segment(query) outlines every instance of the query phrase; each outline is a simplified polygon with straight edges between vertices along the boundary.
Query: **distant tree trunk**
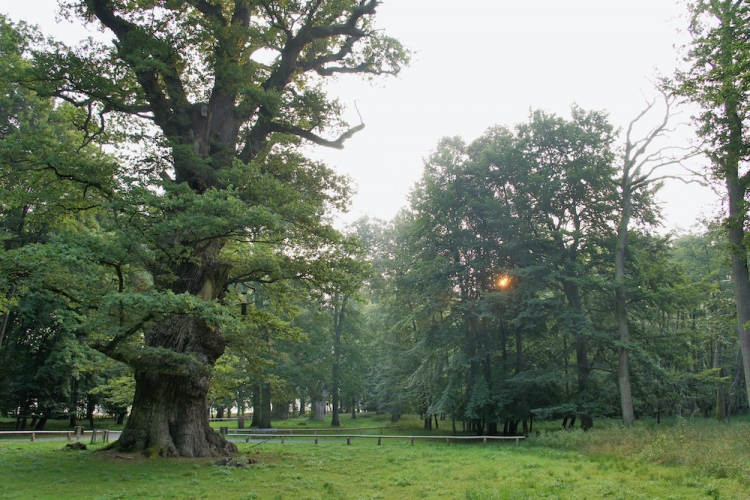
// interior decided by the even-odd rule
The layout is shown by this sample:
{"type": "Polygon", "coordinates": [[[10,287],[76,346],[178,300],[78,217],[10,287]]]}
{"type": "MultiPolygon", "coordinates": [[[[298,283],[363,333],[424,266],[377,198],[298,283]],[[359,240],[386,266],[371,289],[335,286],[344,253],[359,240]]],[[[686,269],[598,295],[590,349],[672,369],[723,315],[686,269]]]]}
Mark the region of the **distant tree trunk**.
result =
{"type": "Polygon", "coordinates": [[[348,296],[345,293],[338,304],[339,294],[334,294],[334,340],[333,349],[332,384],[331,390],[332,396],[332,419],[331,426],[340,426],[339,413],[339,392],[340,390],[339,369],[341,353],[341,340],[348,296]]]}
{"type": "Polygon", "coordinates": [[[635,420],[629,374],[629,352],[627,346],[630,341],[627,314],[625,282],[625,260],[628,230],[632,209],[629,179],[627,172],[623,179],[621,205],[621,217],[618,229],[617,246],[615,256],[615,287],[616,309],[620,345],[618,349],[618,377],[622,417],[624,426],[631,426],[635,420]]]}
{"type": "Polygon", "coordinates": [[[657,399],[657,424],[660,424],[661,410],[661,400],[659,399],[657,399]]]}
{"type": "Polygon", "coordinates": [[[487,425],[487,435],[491,436],[495,436],[498,435],[498,425],[496,421],[492,421],[494,422],[488,422],[487,425]]]}
{"type": "MultiPolygon", "coordinates": [[[[563,290],[566,297],[571,308],[577,315],[577,321],[575,337],[575,342],[578,382],[578,394],[581,395],[585,394],[588,388],[590,372],[590,368],[587,350],[587,343],[586,333],[588,329],[585,320],[579,286],[569,281],[563,281],[563,290]]],[[[586,416],[587,422],[591,422],[592,427],[594,422],[590,416],[586,416]]],[[[585,415],[581,414],[582,420],[585,415]]],[[[581,407],[578,411],[582,411],[581,407]]]]}
{"type": "MultiPolygon", "coordinates": [[[[0,324],[0,348],[2,345],[9,320],[9,315],[11,314],[7,310],[3,315],[0,324]]],[[[16,289],[16,285],[14,282],[11,286],[6,298],[10,299],[14,296],[16,289]]]]}
{"type": "Polygon", "coordinates": [[[396,411],[395,411],[391,413],[391,423],[395,423],[400,421],[401,416],[400,412],[396,411]]]}
{"type": "Polygon", "coordinates": [[[262,386],[261,393],[261,411],[260,420],[259,424],[261,428],[272,428],[271,419],[271,388],[270,383],[267,383],[262,386]]]}
{"type": "Polygon", "coordinates": [[[256,385],[253,389],[252,401],[253,413],[251,422],[250,427],[260,427],[260,418],[262,413],[261,402],[261,385],[256,385]]]}
{"type": "Polygon", "coordinates": [[[325,408],[328,395],[328,390],[323,390],[321,395],[321,399],[313,398],[313,411],[311,415],[312,419],[320,421],[325,421],[325,408]]]}
{"type": "MultiPolygon", "coordinates": [[[[718,382],[716,385],[717,398],[716,399],[716,417],[719,422],[724,422],[726,418],[726,413],[722,383],[718,382]]],[[[719,369],[719,374],[721,377],[722,373],[720,362],[720,341],[717,337],[715,344],[715,350],[713,364],[713,369],[719,369]]]]}
{"type": "Polygon", "coordinates": [[[46,423],[48,419],[47,413],[44,413],[40,418],[36,424],[36,425],[33,430],[39,431],[43,431],[45,427],[46,423]]]}
{"type": "Polygon", "coordinates": [[[439,415],[434,415],[435,424],[435,428],[436,430],[439,429],[438,416],[439,415]]]}
{"type": "Polygon", "coordinates": [[[125,421],[126,415],[127,417],[127,412],[120,412],[119,414],[118,412],[116,423],[118,425],[123,425],[125,421]]]}
{"type": "Polygon", "coordinates": [[[352,402],[351,411],[351,416],[352,420],[356,419],[356,402],[353,398],[352,402]]]}
{"type": "Polygon", "coordinates": [[[299,416],[302,417],[306,416],[305,415],[305,410],[306,402],[304,397],[301,397],[300,400],[299,416]]]}
{"type": "Polygon", "coordinates": [[[69,413],[69,427],[75,427],[79,424],[77,423],[78,397],[78,380],[75,378],[71,378],[71,389],[70,404],[68,409],[69,413]]]}
{"type": "Polygon", "coordinates": [[[91,396],[87,397],[86,417],[89,421],[90,426],[93,430],[95,428],[94,415],[95,406],[95,402],[91,396]]]}
{"type": "Polygon", "coordinates": [[[457,434],[456,425],[456,421],[455,416],[453,416],[451,417],[452,429],[452,434],[455,435],[457,434]]]}

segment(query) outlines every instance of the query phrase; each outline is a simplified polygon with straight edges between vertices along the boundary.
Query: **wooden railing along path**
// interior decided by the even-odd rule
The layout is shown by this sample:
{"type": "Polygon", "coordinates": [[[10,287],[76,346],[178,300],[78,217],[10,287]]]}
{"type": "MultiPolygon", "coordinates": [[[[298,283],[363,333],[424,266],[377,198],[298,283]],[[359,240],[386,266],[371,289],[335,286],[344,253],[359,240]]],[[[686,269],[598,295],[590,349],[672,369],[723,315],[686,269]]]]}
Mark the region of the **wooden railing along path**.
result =
{"type": "Polygon", "coordinates": [[[347,445],[351,445],[351,438],[378,439],[377,445],[381,445],[382,439],[409,439],[413,447],[415,439],[445,439],[449,447],[451,440],[482,440],[485,447],[488,440],[515,440],[517,447],[520,443],[520,440],[525,439],[525,436],[434,436],[428,435],[410,436],[388,435],[342,434],[331,435],[329,434],[297,434],[277,435],[272,433],[243,432],[239,430],[228,431],[227,428],[222,428],[221,433],[228,437],[233,436],[246,437],[245,442],[249,442],[251,438],[269,440],[275,438],[280,438],[283,445],[284,439],[292,437],[297,438],[302,437],[313,438],[317,446],[319,438],[341,438],[345,437],[347,440],[347,445]]]}

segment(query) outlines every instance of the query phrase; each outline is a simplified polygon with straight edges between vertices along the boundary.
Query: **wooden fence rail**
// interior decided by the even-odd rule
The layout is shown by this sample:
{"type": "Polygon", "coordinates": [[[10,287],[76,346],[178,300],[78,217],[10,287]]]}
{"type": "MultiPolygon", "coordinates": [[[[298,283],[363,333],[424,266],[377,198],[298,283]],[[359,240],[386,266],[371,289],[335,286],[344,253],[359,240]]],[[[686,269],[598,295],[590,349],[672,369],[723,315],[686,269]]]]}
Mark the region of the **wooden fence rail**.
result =
{"type": "Polygon", "coordinates": [[[329,434],[301,434],[279,435],[260,433],[221,432],[227,436],[236,436],[245,437],[246,444],[252,438],[269,440],[276,437],[280,438],[283,445],[284,438],[295,437],[293,438],[302,437],[314,438],[317,446],[319,438],[341,438],[345,437],[347,440],[347,445],[351,445],[351,438],[378,439],[377,445],[381,445],[382,439],[409,439],[413,447],[415,439],[444,439],[449,447],[451,440],[482,440],[485,447],[487,444],[488,440],[515,440],[517,447],[520,443],[520,440],[525,439],[525,436],[423,436],[372,435],[354,434],[328,435],[329,434]]]}
{"type": "MultiPolygon", "coordinates": [[[[345,428],[331,428],[309,429],[298,429],[278,428],[260,429],[256,428],[252,429],[232,429],[233,433],[241,434],[248,433],[253,434],[276,435],[286,434],[291,435],[315,433],[323,433],[327,432],[334,433],[338,436],[345,432],[349,433],[359,431],[360,436],[365,431],[374,431],[377,429],[378,434],[382,434],[383,429],[391,429],[400,430],[400,426],[382,426],[379,427],[345,428]]],[[[220,432],[223,433],[222,429],[228,429],[228,427],[220,427],[220,432]]]]}
{"type": "Polygon", "coordinates": [[[97,429],[85,431],[82,427],[76,427],[74,431],[0,431],[0,436],[8,435],[12,437],[16,435],[20,436],[29,435],[32,442],[36,441],[37,436],[54,435],[61,435],[66,436],[68,441],[72,441],[74,437],[77,442],[86,434],[90,434],[92,444],[97,442],[97,438],[101,437],[103,443],[109,442],[110,438],[110,433],[118,433],[122,431],[101,430],[97,429]]]}

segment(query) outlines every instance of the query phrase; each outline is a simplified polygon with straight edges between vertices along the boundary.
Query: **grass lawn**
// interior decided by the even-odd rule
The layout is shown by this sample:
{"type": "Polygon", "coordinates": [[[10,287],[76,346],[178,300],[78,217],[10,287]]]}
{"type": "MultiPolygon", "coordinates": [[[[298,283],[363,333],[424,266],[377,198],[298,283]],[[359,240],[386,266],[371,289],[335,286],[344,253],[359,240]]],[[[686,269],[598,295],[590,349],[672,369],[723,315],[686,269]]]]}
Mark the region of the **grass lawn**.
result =
{"type": "MultiPolygon", "coordinates": [[[[418,441],[411,447],[408,440],[387,440],[379,447],[373,439],[354,439],[349,447],[344,440],[321,440],[319,445],[288,438],[283,446],[278,440],[258,445],[239,443],[241,454],[257,463],[240,468],[215,465],[214,459],[149,459],[137,454],[130,460],[115,457],[112,452],[60,451],[65,442],[0,441],[0,498],[123,498],[278,499],[437,498],[464,499],[599,498],[622,499],[704,499],[709,498],[750,499],[750,424],[743,422],[721,425],[703,421],[678,421],[658,426],[643,424],[627,430],[613,423],[601,425],[591,432],[544,432],[517,447],[511,443],[494,443],[485,448],[479,443],[453,443],[418,441]]],[[[432,433],[448,433],[448,427],[432,433]]],[[[383,424],[373,416],[376,426],[383,424]]]]}

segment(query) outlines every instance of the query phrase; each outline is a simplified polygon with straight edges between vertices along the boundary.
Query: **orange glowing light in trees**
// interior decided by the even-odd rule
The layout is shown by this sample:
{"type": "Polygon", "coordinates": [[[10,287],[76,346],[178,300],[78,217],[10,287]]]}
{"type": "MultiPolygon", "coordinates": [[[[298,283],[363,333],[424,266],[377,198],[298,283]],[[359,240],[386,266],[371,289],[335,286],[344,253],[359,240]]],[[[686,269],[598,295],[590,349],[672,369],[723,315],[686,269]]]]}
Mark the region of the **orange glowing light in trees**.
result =
{"type": "Polygon", "coordinates": [[[497,287],[501,289],[505,289],[510,286],[511,282],[511,278],[508,276],[504,275],[497,278],[497,287]]]}

